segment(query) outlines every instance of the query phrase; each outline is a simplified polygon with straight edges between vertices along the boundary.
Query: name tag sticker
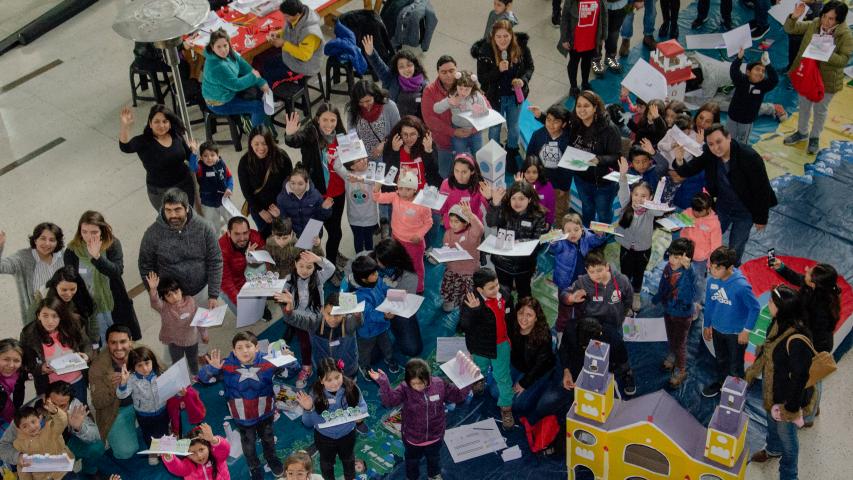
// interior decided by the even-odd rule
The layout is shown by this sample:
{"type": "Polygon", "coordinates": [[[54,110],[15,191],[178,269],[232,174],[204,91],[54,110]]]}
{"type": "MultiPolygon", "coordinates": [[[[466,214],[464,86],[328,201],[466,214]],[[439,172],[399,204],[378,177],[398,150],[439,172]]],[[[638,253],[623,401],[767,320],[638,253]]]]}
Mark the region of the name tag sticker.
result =
{"type": "Polygon", "coordinates": [[[184,313],[180,315],[180,319],[185,319],[189,317],[191,315],[188,313],[184,313]]]}
{"type": "Polygon", "coordinates": [[[340,345],[340,340],[336,340],[329,343],[330,348],[331,347],[336,347],[340,345]]]}
{"type": "Polygon", "coordinates": [[[521,226],[524,227],[532,227],[532,223],[529,221],[521,221],[521,226]]]}
{"type": "Polygon", "coordinates": [[[214,177],[216,176],[216,172],[214,171],[209,171],[207,172],[206,173],[206,177],[214,177]]]}
{"type": "Polygon", "coordinates": [[[430,401],[438,401],[440,398],[438,394],[433,394],[435,395],[431,395],[429,398],[430,401]]]}

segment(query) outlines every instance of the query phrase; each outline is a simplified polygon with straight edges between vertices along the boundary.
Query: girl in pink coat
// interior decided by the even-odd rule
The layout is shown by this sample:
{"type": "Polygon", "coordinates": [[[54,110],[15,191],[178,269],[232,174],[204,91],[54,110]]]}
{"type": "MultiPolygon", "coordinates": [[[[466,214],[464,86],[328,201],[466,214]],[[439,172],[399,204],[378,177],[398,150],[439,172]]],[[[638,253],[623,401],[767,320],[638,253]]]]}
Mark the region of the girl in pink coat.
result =
{"type": "Polygon", "coordinates": [[[191,441],[189,449],[190,455],[186,457],[180,457],[170,454],[163,455],[163,464],[171,474],[189,480],[230,480],[230,474],[228,469],[227,460],[230,450],[230,445],[224,438],[213,435],[211,428],[208,424],[204,423],[199,426],[200,434],[191,441]]]}
{"type": "Polygon", "coordinates": [[[450,226],[446,231],[444,237],[444,244],[453,247],[458,243],[472,258],[471,260],[454,261],[446,263],[446,268],[440,288],[443,303],[442,307],[445,312],[450,312],[459,307],[464,300],[467,293],[473,291],[473,274],[480,266],[480,253],[477,248],[481,243],[484,227],[477,215],[473,213],[469,202],[463,201],[450,209],[445,220],[449,222],[450,226]]]}
{"type": "Polygon", "coordinates": [[[695,246],[692,266],[696,279],[696,296],[693,302],[700,303],[705,299],[705,286],[708,260],[712,251],[722,245],[722,235],[720,221],[712,206],[712,199],[708,193],[703,191],[696,194],[691,202],[691,207],[682,212],[694,220],[694,227],[682,228],[679,236],[692,240],[695,246]]]}
{"type": "Polygon", "coordinates": [[[464,153],[456,155],[452,168],[451,176],[444,180],[440,187],[440,193],[449,196],[439,211],[443,219],[445,231],[450,230],[448,213],[453,206],[458,204],[462,201],[467,201],[475,215],[482,221],[486,207],[486,203],[479,191],[479,184],[482,179],[479,169],[471,155],[464,153]]]}

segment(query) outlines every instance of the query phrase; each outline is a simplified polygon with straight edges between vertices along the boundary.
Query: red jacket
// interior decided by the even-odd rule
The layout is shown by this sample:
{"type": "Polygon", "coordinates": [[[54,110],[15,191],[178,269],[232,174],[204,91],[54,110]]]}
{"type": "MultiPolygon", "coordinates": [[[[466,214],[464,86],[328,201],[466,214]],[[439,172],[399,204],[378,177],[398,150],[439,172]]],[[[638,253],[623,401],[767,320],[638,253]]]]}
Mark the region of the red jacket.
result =
{"type": "MultiPolygon", "coordinates": [[[[245,269],[247,264],[245,256],[245,252],[241,252],[235,249],[227,232],[219,238],[219,246],[222,253],[223,263],[221,290],[230,300],[236,304],[237,300],[237,295],[245,282],[245,269]]],[[[265,246],[265,242],[260,233],[251,228],[250,232],[249,243],[254,243],[258,245],[258,249],[263,249],[265,246]]]]}
{"type": "Polygon", "coordinates": [[[441,114],[436,114],[433,109],[433,105],[438,102],[447,98],[447,92],[444,88],[439,79],[435,79],[432,83],[428,84],[423,90],[421,112],[423,116],[424,122],[432,132],[434,142],[443,150],[447,150],[451,149],[451,139],[454,134],[455,129],[452,124],[452,115],[449,109],[441,114]]]}

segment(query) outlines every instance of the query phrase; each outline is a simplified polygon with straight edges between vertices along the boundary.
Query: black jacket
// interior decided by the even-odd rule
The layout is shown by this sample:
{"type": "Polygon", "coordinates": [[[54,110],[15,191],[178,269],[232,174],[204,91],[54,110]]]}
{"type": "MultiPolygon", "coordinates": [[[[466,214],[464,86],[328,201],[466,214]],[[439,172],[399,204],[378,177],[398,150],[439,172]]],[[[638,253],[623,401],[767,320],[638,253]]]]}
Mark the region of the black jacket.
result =
{"type": "Polygon", "coordinates": [[[548,341],[540,345],[531,344],[529,335],[522,335],[518,329],[517,321],[512,319],[507,322],[508,334],[512,345],[511,354],[511,363],[513,368],[522,372],[523,376],[518,382],[523,388],[527,389],[537,381],[550,374],[556,364],[556,358],[551,345],[550,332],[548,337],[548,341]]]}
{"type": "MultiPolygon", "coordinates": [[[[495,315],[490,308],[485,305],[485,300],[475,290],[474,295],[480,300],[480,304],[476,309],[469,308],[465,302],[461,303],[459,326],[465,335],[466,347],[471,354],[493,359],[497,358],[496,339],[497,332],[495,315]]],[[[500,293],[505,302],[505,322],[509,324],[514,315],[511,293],[507,288],[501,286],[500,293]]]]}
{"type": "Polygon", "coordinates": [[[613,184],[608,180],[602,178],[613,170],[618,170],[618,160],[622,151],[621,136],[616,126],[609,119],[606,118],[587,127],[580,122],[573,122],[569,127],[569,146],[595,154],[598,160],[597,165],[581,172],[573,172],[575,176],[589,183],[593,183],[597,186],[613,184]]]}
{"type": "Polygon", "coordinates": [[[766,94],[775,88],[779,81],[779,77],[772,65],[767,65],[765,71],[765,79],[755,84],[750,82],[747,75],[740,70],[743,60],[736,58],[730,66],[730,76],[735,87],[728,111],[728,117],[733,121],[746,124],[753,123],[757,118],[760,106],[764,99],[766,94]]]}
{"type": "MultiPolygon", "coordinates": [[[[504,215],[502,206],[495,206],[489,200],[486,217],[486,222],[490,227],[506,229],[515,232],[515,241],[537,239],[550,229],[543,213],[533,212],[529,209],[520,215],[514,212],[504,215]]],[[[496,269],[512,274],[529,272],[535,269],[537,256],[540,248],[539,245],[529,257],[517,256],[490,255],[496,269]]]]}
{"type": "MultiPolygon", "coordinates": [[[[732,139],[729,165],[728,179],[738,197],[751,214],[753,223],[761,225],[767,225],[769,216],[769,209],[777,205],[777,199],[769,181],[762,157],[750,147],[732,139]]],[[[719,191],[718,164],[721,160],[706,146],[702,155],[682,165],[673,164],[677,173],[683,177],[691,177],[704,170],[706,186],[711,196],[716,199],[719,191]]]]}
{"type": "MultiPolygon", "coordinates": [[[[424,165],[424,174],[426,183],[437,188],[441,186],[443,180],[439,174],[436,155],[435,146],[431,153],[424,152],[419,156],[424,165]]],[[[386,172],[393,166],[400,170],[400,151],[394,151],[391,145],[392,141],[386,141],[383,153],[383,161],[386,165],[386,172]]],[[[394,190],[392,187],[390,191],[394,190]]]]}
{"type": "Polygon", "coordinates": [[[812,289],[805,284],[804,276],[794,271],[783,265],[781,269],[777,270],[777,273],[790,283],[798,287],[800,296],[805,300],[804,305],[807,317],[807,325],[811,331],[814,348],[819,352],[824,351],[831,353],[834,345],[834,333],[836,322],[835,317],[829,309],[828,305],[810,300],[813,293],[812,289]]]}
{"type": "Polygon", "coordinates": [[[526,99],[529,93],[529,83],[534,71],[534,65],[531,51],[528,46],[529,36],[522,32],[515,32],[516,39],[522,52],[519,62],[510,66],[508,70],[504,72],[499,71],[493,50],[490,42],[483,39],[477,41],[471,48],[471,53],[477,62],[477,71],[478,81],[493,109],[499,107],[500,97],[504,95],[512,95],[512,90],[501,93],[499,89],[502,76],[508,76],[508,81],[515,78],[523,79],[522,91],[526,99]]]}
{"type": "Polygon", "coordinates": [[[356,43],[360,49],[364,52],[362,41],[365,36],[370,35],[373,37],[375,50],[387,65],[395,53],[391,38],[381,17],[372,10],[360,9],[346,12],[340,15],[338,19],[341,23],[352,31],[356,38],[356,43]]]}
{"type": "Polygon", "coordinates": [[[665,135],[668,129],[664,120],[663,117],[659,117],[650,123],[642,122],[636,122],[632,119],[629,120],[627,126],[633,132],[635,136],[633,144],[638,146],[643,138],[647,139],[656,147],[658,143],[665,135]]]}
{"type": "MultiPolygon", "coordinates": [[[[309,120],[294,135],[285,135],[285,142],[287,146],[300,149],[302,166],[308,170],[312,186],[316,188],[321,194],[326,195],[327,186],[323,171],[323,156],[321,150],[326,141],[321,142],[320,134],[314,122],[309,120]]],[[[343,126],[339,124],[335,133],[345,133],[343,126]]]]}
{"type": "MultiPolygon", "coordinates": [[[[97,260],[93,260],[93,264],[98,271],[108,277],[110,282],[110,288],[114,302],[112,317],[114,323],[126,326],[130,329],[132,340],[137,341],[142,338],[141,331],[133,303],[128,294],[122,277],[123,271],[123,250],[120,242],[116,237],[111,245],[97,260]]],[[[66,249],[64,255],[64,265],[73,266],[75,270],[79,270],[79,257],[70,249],[66,249]]]]}
{"type": "Polygon", "coordinates": [[[790,349],[787,344],[788,338],[781,340],[773,351],[772,359],[773,363],[773,404],[781,403],[788,412],[797,412],[803,407],[809,404],[814,388],[805,388],[809,377],[809,371],[813,357],[813,353],[807,344],[800,339],[795,339],[790,342],[790,349]]]}

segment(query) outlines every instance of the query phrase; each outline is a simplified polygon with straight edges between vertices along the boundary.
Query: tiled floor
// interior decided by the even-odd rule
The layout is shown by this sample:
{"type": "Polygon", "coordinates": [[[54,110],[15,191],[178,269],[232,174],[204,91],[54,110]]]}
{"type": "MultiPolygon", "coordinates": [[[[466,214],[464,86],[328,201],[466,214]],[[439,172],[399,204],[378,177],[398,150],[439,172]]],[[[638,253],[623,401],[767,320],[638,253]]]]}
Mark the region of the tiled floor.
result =
{"type": "MultiPolygon", "coordinates": [[[[25,247],[32,226],[46,219],[60,224],[71,235],[81,212],[88,209],[102,211],[123,243],[126,258],[125,279],[129,287],[139,284],[136,261],[141,234],[154,217],[144,190],[144,172],[136,156],[120,154],[117,144],[119,109],[129,102],[128,69],[133,44],[115,34],[110,27],[120,2],[112,1],[97,3],[29,46],[17,48],[0,57],[0,87],[58,59],[63,63],[9,91],[0,94],[0,168],[61,137],[64,142],[0,177],[0,228],[8,234],[6,253],[25,247]]],[[[801,477],[811,479],[847,478],[853,465],[849,428],[853,427],[853,412],[847,403],[853,396],[853,384],[850,380],[853,363],[848,357],[840,363],[840,371],[826,382],[823,414],[813,429],[801,432],[801,477]]],[[[531,102],[548,106],[563,97],[568,91],[564,60],[555,50],[559,30],[550,26],[550,3],[546,0],[518,0],[515,8],[521,20],[518,30],[529,32],[536,68],[531,85],[531,102]]],[[[422,56],[427,72],[434,75],[436,59],[442,54],[453,54],[461,68],[475,69],[468,47],[481,35],[491,0],[433,0],[440,22],[429,51],[422,56]]],[[[5,276],[0,279],[0,332],[17,337],[20,325],[14,280],[5,276]]],[[[156,339],[159,323],[142,294],[134,300],[146,339],[156,339]]],[[[749,467],[749,479],[776,479],[775,462],[767,466],[749,467]]],[[[35,9],[38,2],[0,0],[0,10],[18,12],[22,4],[35,9]]],[[[215,346],[227,347],[232,317],[213,339],[215,346]]],[[[221,153],[234,172],[240,155],[227,147],[221,153]]],[[[142,104],[138,110],[136,132],[140,131],[149,104],[142,104]]],[[[348,234],[344,242],[344,253],[353,253],[348,234]]],[[[196,137],[202,136],[203,131],[196,129],[196,137]]]]}

